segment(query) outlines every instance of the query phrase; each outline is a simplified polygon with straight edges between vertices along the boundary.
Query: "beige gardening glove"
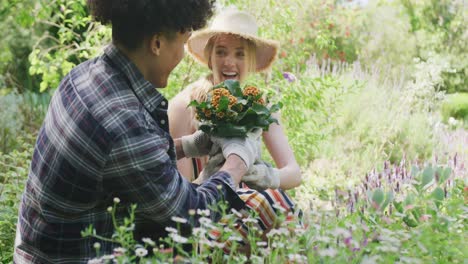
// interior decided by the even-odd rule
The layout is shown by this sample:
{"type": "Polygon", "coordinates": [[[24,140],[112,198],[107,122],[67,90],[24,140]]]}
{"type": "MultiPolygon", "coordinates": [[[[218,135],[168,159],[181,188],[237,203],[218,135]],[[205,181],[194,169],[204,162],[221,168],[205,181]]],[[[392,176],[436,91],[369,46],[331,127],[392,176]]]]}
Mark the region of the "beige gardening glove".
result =
{"type": "Polygon", "coordinates": [[[251,167],[260,154],[258,140],[262,132],[261,128],[254,131],[248,134],[246,138],[230,138],[212,137],[211,139],[214,145],[220,147],[225,158],[232,154],[238,155],[245,163],[247,168],[251,167]]]}
{"type": "Polygon", "coordinates": [[[199,130],[192,134],[181,137],[182,148],[186,157],[199,157],[204,156],[209,154],[211,149],[212,149],[213,143],[211,140],[209,135],[200,130],[199,130]]]}
{"type": "Polygon", "coordinates": [[[193,182],[197,184],[201,184],[211,177],[214,174],[219,171],[219,170],[223,165],[225,161],[224,155],[223,154],[220,148],[218,153],[214,154],[214,156],[210,156],[204,168],[201,172],[200,174],[193,182]]]}
{"type": "Polygon", "coordinates": [[[243,176],[242,181],[246,183],[250,188],[261,191],[268,189],[275,189],[279,188],[280,183],[279,170],[270,166],[264,162],[254,164],[251,168],[250,168],[245,176],[243,176]]]}

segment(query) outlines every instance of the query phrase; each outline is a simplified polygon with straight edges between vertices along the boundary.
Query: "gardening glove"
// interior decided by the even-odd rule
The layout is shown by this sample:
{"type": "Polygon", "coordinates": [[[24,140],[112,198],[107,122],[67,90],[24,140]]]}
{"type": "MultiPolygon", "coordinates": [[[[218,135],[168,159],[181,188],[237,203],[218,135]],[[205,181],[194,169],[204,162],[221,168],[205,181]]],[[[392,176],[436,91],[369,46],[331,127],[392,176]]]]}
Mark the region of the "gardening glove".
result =
{"type": "Polygon", "coordinates": [[[210,156],[210,157],[207,162],[204,169],[202,170],[200,174],[193,182],[199,184],[201,184],[211,177],[214,174],[220,170],[220,169],[223,165],[225,161],[225,159],[222,152],[218,152],[220,153],[213,155],[215,156],[210,156]]]}
{"type": "Polygon", "coordinates": [[[246,183],[250,188],[261,191],[268,189],[275,189],[279,188],[280,183],[279,170],[270,166],[267,163],[264,162],[260,163],[256,163],[250,168],[245,176],[243,176],[242,181],[246,183]]]}
{"type": "Polygon", "coordinates": [[[186,157],[199,157],[203,156],[208,155],[212,147],[213,143],[211,140],[209,135],[200,130],[199,130],[191,135],[181,137],[181,142],[184,153],[186,157]]]}
{"type": "Polygon", "coordinates": [[[263,131],[260,129],[258,129],[248,134],[246,138],[230,138],[212,137],[211,139],[215,145],[220,147],[225,158],[232,154],[238,155],[245,163],[247,168],[250,168],[259,154],[260,150],[259,150],[257,141],[263,131]]]}

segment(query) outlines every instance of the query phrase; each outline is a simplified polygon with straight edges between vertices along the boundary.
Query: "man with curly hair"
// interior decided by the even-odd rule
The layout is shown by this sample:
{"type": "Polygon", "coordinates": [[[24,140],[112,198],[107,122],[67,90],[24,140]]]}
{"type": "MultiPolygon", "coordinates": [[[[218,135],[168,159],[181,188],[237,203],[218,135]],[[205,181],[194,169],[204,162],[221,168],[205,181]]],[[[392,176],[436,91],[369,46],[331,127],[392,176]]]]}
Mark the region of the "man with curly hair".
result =
{"type": "MultiPolygon", "coordinates": [[[[17,240],[14,256],[15,263],[81,263],[97,256],[93,245],[97,240],[91,237],[82,237],[80,233],[92,224],[98,235],[110,238],[114,232],[113,219],[107,208],[114,203],[120,203],[116,215],[118,223],[125,217],[131,204],[137,204],[135,215],[135,235],[156,238],[164,235],[164,227],[176,225],[170,220],[173,216],[188,218],[190,209],[205,209],[223,200],[228,202],[232,208],[240,209],[245,205],[234,192],[242,177],[253,163],[256,153],[254,140],[246,139],[216,140],[226,158],[223,168],[202,185],[198,186],[190,183],[181,176],[176,167],[176,160],[185,157],[194,157],[207,155],[213,144],[206,134],[199,132],[174,140],[169,136],[167,110],[167,100],[155,89],[165,87],[170,73],[184,56],[184,44],[193,30],[203,27],[213,12],[213,0],[87,0],[90,11],[96,20],[112,26],[112,42],[99,57],[87,61],[75,67],[62,81],[51,101],[48,113],[38,136],[19,214],[17,240]]],[[[100,254],[110,254],[116,245],[106,241],[100,241],[100,254]]],[[[220,214],[212,213],[215,220],[220,214]]]]}

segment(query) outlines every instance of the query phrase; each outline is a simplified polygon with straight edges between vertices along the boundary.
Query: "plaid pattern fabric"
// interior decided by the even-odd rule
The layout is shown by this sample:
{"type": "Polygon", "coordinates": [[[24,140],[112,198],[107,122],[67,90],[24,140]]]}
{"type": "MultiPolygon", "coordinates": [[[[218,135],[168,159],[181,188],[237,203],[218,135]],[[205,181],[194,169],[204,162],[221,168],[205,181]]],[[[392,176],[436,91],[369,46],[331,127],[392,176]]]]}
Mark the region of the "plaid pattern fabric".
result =
{"type": "MultiPolygon", "coordinates": [[[[117,218],[121,219],[127,215],[127,208],[134,203],[138,205],[136,213],[136,229],[160,236],[164,226],[175,226],[170,219],[172,215],[187,218],[189,209],[205,209],[221,200],[228,201],[233,208],[241,209],[244,205],[234,190],[235,186],[230,176],[224,172],[217,173],[201,186],[189,183],[177,172],[174,143],[168,133],[167,100],[144,78],[135,65],[111,44],[101,56],[78,65],[64,78],[53,96],[47,115],[38,136],[19,214],[19,227],[21,243],[15,250],[14,259],[16,263],[76,263],[85,262],[95,256],[92,238],[82,238],[80,232],[92,224],[99,235],[110,237],[114,231],[111,216],[107,211],[108,206],[112,205],[114,197],[120,197],[122,210],[118,211],[117,218]]],[[[110,253],[115,245],[101,240],[101,252],[110,253]]],[[[213,221],[220,216],[212,213],[213,221]]]]}

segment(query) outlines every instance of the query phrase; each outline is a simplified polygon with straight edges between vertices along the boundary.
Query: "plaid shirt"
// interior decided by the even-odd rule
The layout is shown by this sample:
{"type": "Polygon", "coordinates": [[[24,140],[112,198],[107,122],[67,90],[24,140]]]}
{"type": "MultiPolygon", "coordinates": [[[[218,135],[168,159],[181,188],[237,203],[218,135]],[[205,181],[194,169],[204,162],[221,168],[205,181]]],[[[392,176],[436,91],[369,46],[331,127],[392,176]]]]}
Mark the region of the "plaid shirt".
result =
{"type": "MultiPolygon", "coordinates": [[[[143,76],[136,66],[111,44],[101,56],[78,65],[64,78],[52,98],[48,113],[38,136],[19,214],[19,228],[22,243],[15,249],[15,263],[70,263],[85,262],[95,256],[94,238],[82,238],[80,232],[92,224],[100,236],[111,237],[114,230],[111,215],[106,209],[113,204],[113,197],[119,197],[121,202],[117,217],[121,219],[128,214],[127,208],[132,204],[137,203],[136,220],[136,229],[148,233],[147,237],[162,235],[165,226],[175,226],[170,217],[175,216],[189,218],[188,209],[205,209],[221,200],[228,201],[232,207],[239,209],[245,206],[234,190],[234,184],[230,176],[224,172],[215,173],[205,184],[198,186],[187,181],[177,172],[174,142],[168,133],[167,100],[143,76]]],[[[115,245],[101,240],[101,252],[110,253],[115,245]]],[[[212,213],[214,219],[220,216],[212,213]]]]}

